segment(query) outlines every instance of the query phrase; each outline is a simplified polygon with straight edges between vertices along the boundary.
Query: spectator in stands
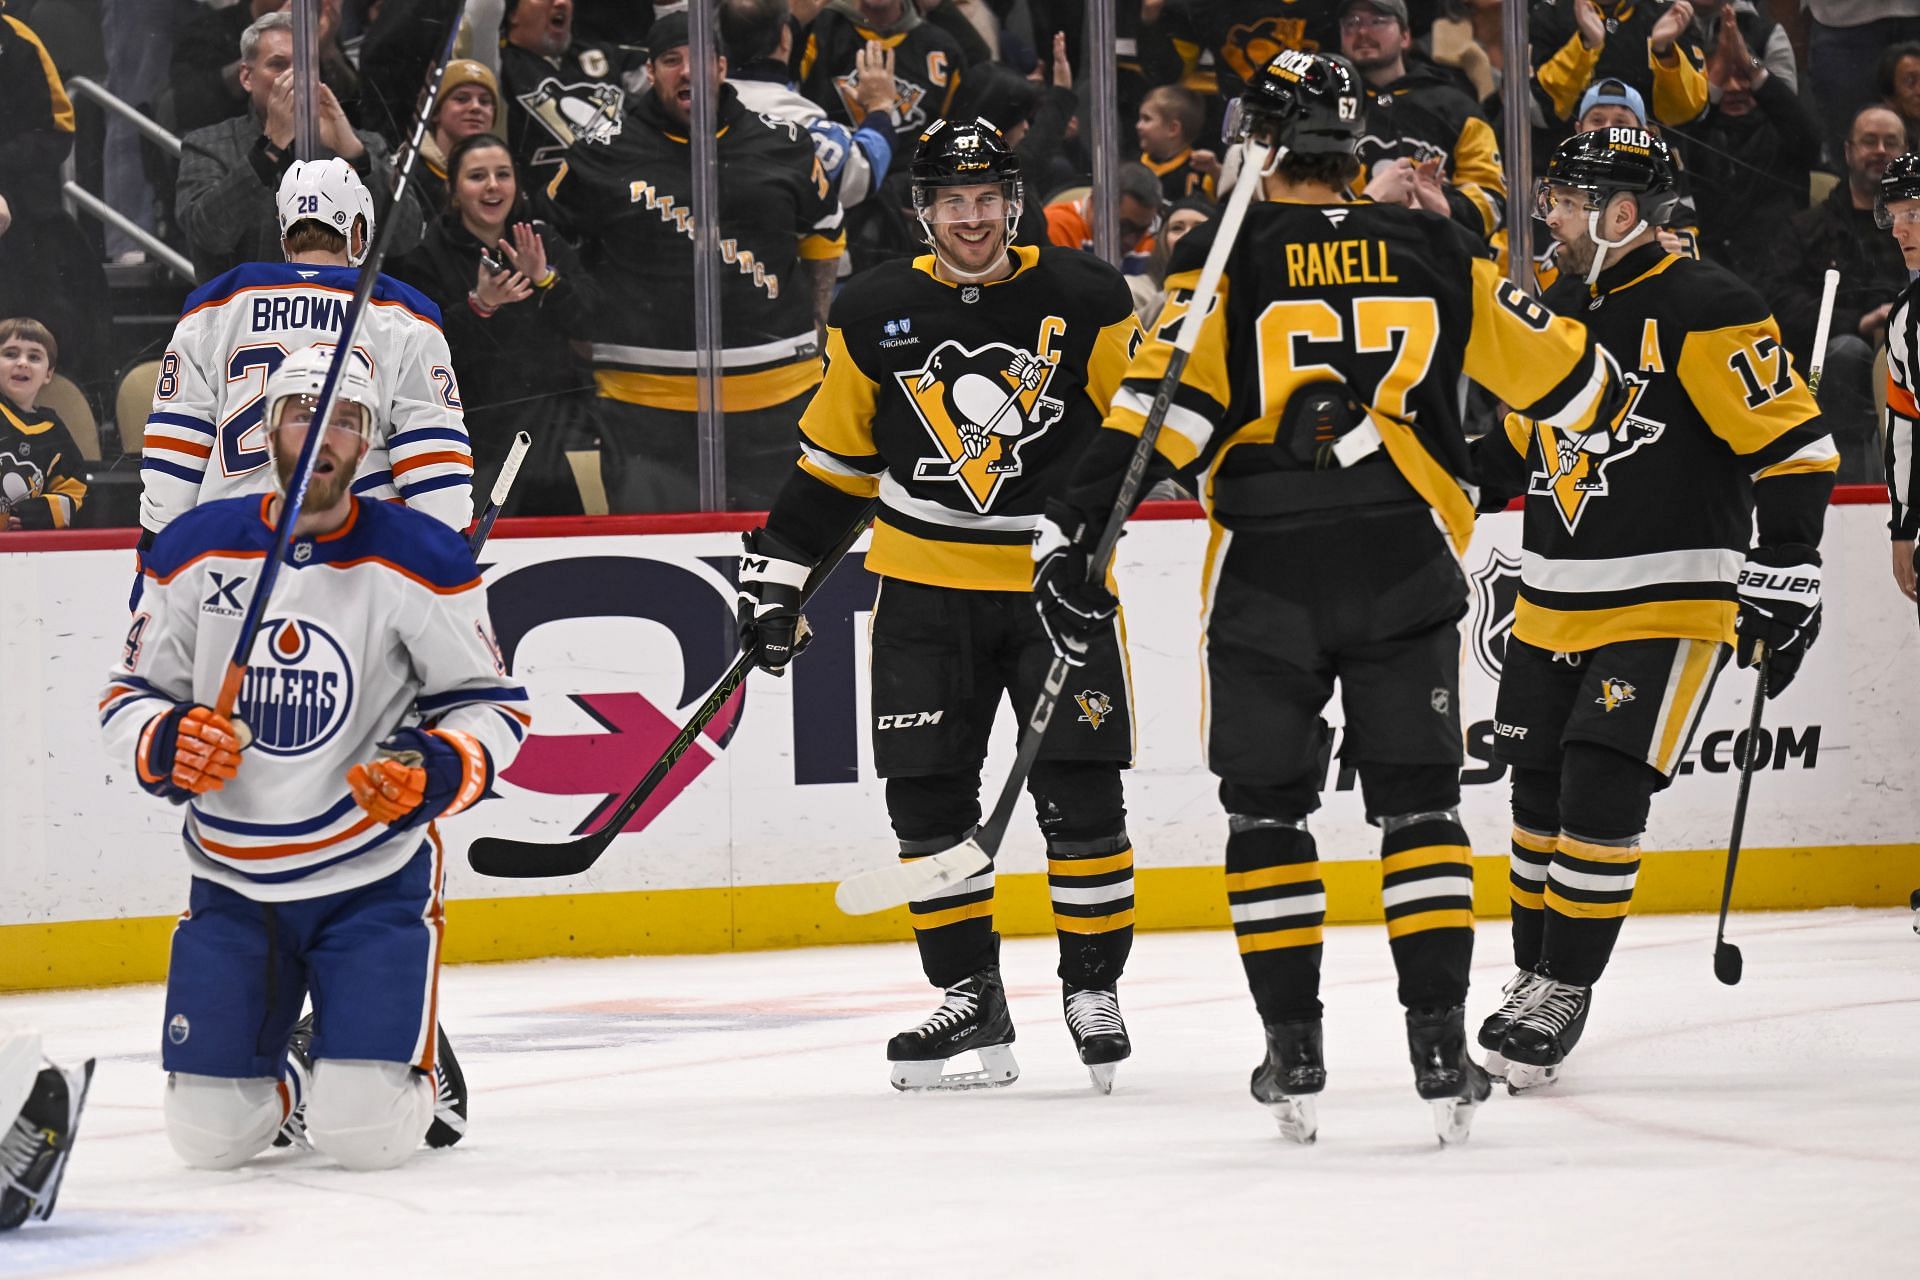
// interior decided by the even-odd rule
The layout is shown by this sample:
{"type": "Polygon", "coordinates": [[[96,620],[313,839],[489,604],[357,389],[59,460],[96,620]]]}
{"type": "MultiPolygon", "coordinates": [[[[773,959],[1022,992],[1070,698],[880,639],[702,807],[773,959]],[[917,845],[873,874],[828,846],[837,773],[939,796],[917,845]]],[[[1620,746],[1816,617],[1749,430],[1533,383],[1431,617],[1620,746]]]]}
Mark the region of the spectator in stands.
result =
{"type": "Polygon", "coordinates": [[[1142,324],[1150,327],[1157,319],[1165,304],[1164,278],[1175,246],[1188,232],[1218,215],[1218,205],[1202,196],[1189,196],[1173,202],[1168,207],[1151,259],[1149,273],[1125,277],[1134,294],[1136,314],[1142,324]]]}
{"type": "Polygon", "coordinates": [[[439,305],[463,400],[466,428],[472,444],[475,493],[489,493],[516,432],[526,429],[533,441],[503,515],[578,515],[583,509],[565,452],[593,447],[591,373],[569,344],[588,339],[599,293],[570,246],[546,223],[530,218],[514,159],[503,141],[482,131],[455,143],[447,162],[449,201],[442,215],[431,224],[420,248],[396,265],[393,274],[425,292],[439,305]]]}
{"type": "Polygon", "coordinates": [[[1879,64],[1876,83],[1881,102],[1895,111],[1901,118],[1909,138],[1920,138],[1920,41],[1909,40],[1897,43],[1887,48],[1879,64]]]}
{"type": "MultiPolygon", "coordinates": [[[[290,12],[290,0],[238,0],[224,5],[215,0],[198,0],[193,16],[178,27],[173,44],[170,72],[173,90],[173,131],[183,135],[227,119],[247,109],[249,94],[239,80],[244,61],[232,57],[241,35],[251,23],[273,12],[290,12]]],[[[339,0],[324,0],[319,21],[321,80],[330,88],[352,122],[358,124],[360,85],[358,73],[341,49],[336,34],[341,15],[339,0]]]]}
{"type": "Polygon", "coordinates": [[[1702,254],[1749,280],[1764,284],[1773,243],[1808,202],[1810,170],[1818,163],[1820,145],[1817,127],[1788,80],[1776,74],[1750,42],[1749,27],[1736,22],[1734,6],[1723,3],[1716,12],[1707,65],[1714,102],[1701,122],[1676,137],[1686,159],[1698,208],[1702,254]]]}
{"type": "MultiPolygon", "coordinates": [[[[253,22],[241,36],[241,81],[249,96],[250,112],[185,136],[176,195],[176,214],[188,241],[197,276],[203,282],[245,261],[280,259],[280,231],[273,201],[281,178],[292,161],[294,125],[291,18],[276,11],[253,22]]],[[[416,202],[393,206],[391,172],[384,141],[372,132],[352,129],[332,92],[324,84],[316,91],[320,158],[337,156],[349,162],[374,196],[378,218],[395,220],[387,251],[397,257],[419,244],[423,222],[416,202]]]]}
{"type": "Polygon", "coordinates": [[[1496,134],[1478,104],[1455,86],[1451,77],[1425,61],[1409,61],[1412,39],[1405,0],[1345,0],[1340,9],[1341,50],[1366,81],[1365,128],[1358,154],[1370,198],[1400,204],[1415,187],[1418,164],[1426,163],[1430,174],[1438,179],[1444,203],[1440,209],[1481,238],[1490,238],[1505,222],[1506,188],[1496,134]]]}
{"type": "MultiPolygon", "coordinates": [[[[1694,11],[1690,0],[1605,0],[1535,0],[1530,13],[1535,95],[1550,122],[1573,120],[1583,93],[1596,79],[1620,79],[1652,105],[1652,120],[1667,126],[1684,125],[1698,118],[1708,106],[1708,85],[1704,72],[1704,53],[1688,34],[1694,11]]],[[[1565,130],[1549,129],[1546,141],[1557,141],[1565,130]]]]}
{"type": "MultiPolygon", "coordinates": [[[[169,6],[146,0],[101,0],[101,25],[107,63],[106,90],[150,117],[166,81],[173,41],[173,12],[169,6]]],[[[102,197],[111,207],[145,231],[153,234],[161,230],[153,185],[149,179],[142,136],[136,128],[117,113],[107,115],[102,156],[102,197]]],[[[145,252],[138,242],[111,225],[105,230],[105,250],[110,261],[144,262],[145,252]]]]}
{"type": "MultiPolygon", "coordinates": [[[[1119,238],[1123,253],[1122,272],[1128,275],[1150,274],[1154,240],[1164,208],[1159,177],[1140,162],[1126,162],[1117,169],[1119,238]]],[[[1094,242],[1091,194],[1074,199],[1049,202],[1044,210],[1051,244],[1092,251],[1094,242]]]]}
{"type": "Polygon", "coordinates": [[[1767,16],[1753,0],[1702,0],[1696,4],[1695,34],[1699,35],[1701,47],[1708,51],[1709,99],[1714,97],[1712,65],[1713,52],[1722,42],[1722,28],[1734,27],[1752,58],[1761,62],[1770,77],[1782,83],[1790,90],[1798,91],[1798,65],[1790,36],[1787,29],[1767,16]]]}
{"type": "Polygon", "coordinates": [[[1808,79],[1825,138],[1827,156],[1837,162],[1843,157],[1851,127],[1861,108],[1876,99],[1876,70],[1885,49],[1900,42],[1920,40],[1920,7],[1911,0],[1803,0],[1801,7],[1808,11],[1808,79]]]}
{"type": "Polygon", "coordinates": [[[87,486],[82,477],[85,463],[69,431],[52,410],[38,407],[38,397],[54,376],[59,346],[49,329],[31,318],[0,319],[0,530],[42,530],[70,527],[85,498],[87,486]]]}
{"type": "Polygon", "coordinates": [[[421,208],[431,214],[448,208],[449,158],[455,146],[465,139],[479,134],[496,135],[498,91],[496,76],[482,63],[469,59],[453,59],[447,64],[412,179],[419,187],[421,208]]]}
{"type": "Polygon", "coordinates": [[[628,95],[642,88],[646,69],[638,50],[574,37],[572,0],[513,0],[508,4],[499,62],[500,88],[506,100],[506,137],[528,183],[528,194],[543,213],[547,191],[560,176],[564,151],[575,142],[605,143],[622,130],[628,95]]]}
{"type": "Polygon", "coordinates": [[[1898,114],[1877,104],[1862,108],[1850,124],[1844,149],[1846,176],[1826,200],[1796,216],[1775,242],[1770,268],[1773,308],[1786,342],[1803,369],[1809,365],[1825,269],[1838,268],[1840,275],[1819,396],[1823,412],[1842,457],[1840,480],[1850,482],[1880,480],[1871,370],[1877,349],[1885,344],[1888,318],[1909,277],[1900,247],[1875,224],[1874,211],[1879,182],[1890,162],[1905,150],[1906,136],[1898,114]]]}
{"type": "Polygon", "coordinates": [[[1149,91],[1141,105],[1134,125],[1141,152],[1139,159],[1161,182],[1163,199],[1172,201],[1196,194],[1212,198],[1220,168],[1217,153],[1207,149],[1195,149],[1206,117],[1205,105],[1199,95],[1181,85],[1164,85],[1149,91]]]}
{"type": "MultiPolygon", "coordinates": [[[[802,92],[827,110],[832,118],[857,126],[865,119],[858,88],[863,73],[856,62],[869,41],[880,41],[892,49],[899,130],[913,136],[949,113],[969,57],[948,27],[924,20],[915,0],[830,0],[813,18],[802,48],[798,76],[802,92]]],[[[801,0],[796,9],[809,5],[801,0]]]]}

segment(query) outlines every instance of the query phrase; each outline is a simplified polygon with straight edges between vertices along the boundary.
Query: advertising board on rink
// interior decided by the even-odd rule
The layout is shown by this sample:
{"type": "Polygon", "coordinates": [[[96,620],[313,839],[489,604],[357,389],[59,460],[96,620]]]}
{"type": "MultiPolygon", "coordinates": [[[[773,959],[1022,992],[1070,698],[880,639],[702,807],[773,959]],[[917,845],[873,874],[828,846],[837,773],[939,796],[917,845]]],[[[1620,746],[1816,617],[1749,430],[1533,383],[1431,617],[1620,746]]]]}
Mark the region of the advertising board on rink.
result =
{"type": "MultiPolygon", "coordinates": [[[[449,959],[767,947],[908,937],[904,912],[849,919],[831,905],[836,880],[894,856],[867,720],[867,622],[877,581],[853,556],[807,606],[816,641],[783,679],[756,673],[588,876],[558,881],[487,881],[465,867],[466,844],[481,833],[555,842],[599,824],[733,661],[735,532],[600,533],[601,520],[568,537],[497,532],[482,557],[500,653],[533,697],[533,732],[489,800],[440,825],[450,864],[449,959]]],[[[178,811],[137,790],[127,761],[106,759],[92,714],[105,673],[124,637],[131,550],[95,533],[96,548],[0,553],[8,728],[0,737],[0,989],[158,979],[164,970],[166,935],[187,894],[178,811]]],[[[1920,652],[1913,611],[1889,581],[1883,505],[1839,505],[1829,513],[1824,633],[1793,688],[1766,708],[1737,903],[1754,907],[1903,902],[1920,881],[1910,778],[1920,739],[1908,689],[1920,652]]],[[[1118,553],[1136,713],[1136,767],[1126,776],[1128,824],[1137,848],[1142,927],[1225,927],[1220,861],[1226,831],[1200,741],[1199,575],[1206,525],[1178,506],[1134,522],[1118,553]]],[[[1493,755],[1493,705],[1521,565],[1517,513],[1483,518],[1464,564],[1472,605],[1462,624],[1463,817],[1478,854],[1479,909],[1503,913],[1509,779],[1493,755]]],[[[1652,911],[1715,908],[1754,677],[1728,664],[1672,787],[1655,801],[1638,906],[1652,911]]],[[[1326,711],[1336,735],[1315,832],[1327,871],[1330,919],[1378,919],[1377,832],[1366,826],[1353,772],[1339,762],[1338,701],[1326,711]]],[[[1000,923],[1010,933],[1050,929],[1039,838],[1023,810],[1001,856],[1000,923]]],[[[982,787],[989,805],[1013,754],[1013,716],[1003,712],[982,787]]],[[[1096,717],[1113,691],[1072,687],[1060,713],[1096,717]]]]}

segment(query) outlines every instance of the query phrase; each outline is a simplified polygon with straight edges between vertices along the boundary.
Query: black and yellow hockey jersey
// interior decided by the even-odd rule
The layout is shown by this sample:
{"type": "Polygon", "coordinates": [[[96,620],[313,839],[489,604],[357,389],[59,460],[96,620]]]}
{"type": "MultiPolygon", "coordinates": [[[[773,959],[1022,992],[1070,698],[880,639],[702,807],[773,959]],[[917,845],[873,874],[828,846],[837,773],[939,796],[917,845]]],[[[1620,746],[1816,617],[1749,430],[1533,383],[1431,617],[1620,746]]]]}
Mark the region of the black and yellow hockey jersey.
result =
{"type": "Polygon", "coordinates": [[[1077,456],[1095,434],[1140,336],[1125,279],[1102,261],[1078,250],[1016,246],[1016,272],[1006,280],[978,285],[953,285],[934,276],[932,255],[878,267],[851,280],[834,302],[829,323],[826,375],[801,421],[803,476],[788,484],[769,516],[768,529],[791,544],[819,555],[835,532],[814,511],[855,508],[876,495],[880,502],[866,568],[885,577],[961,589],[1027,591],[1032,581],[1031,545],[1046,499],[1058,491],[1077,456]]]}
{"type": "Polygon", "coordinates": [[[1648,36],[1672,5],[1672,0],[1597,0],[1606,29],[1606,39],[1598,49],[1588,49],[1580,38],[1573,8],[1590,0],[1534,0],[1529,15],[1535,98],[1550,121],[1571,122],[1581,98],[1590,85],[1613,77],[1637,89],[1654,117],[1642,125],[1684,126],[1700,117],[1708,108],[1709,88],[1704,68],[1706,57],[1690,27],[1673,45],[1664,61],[1652,52],[1648,36]]]}
{"type": "Polygon", "coordinates": [[[1380,164],[1405,157],[1418,162],[1438,160],[1453,218],[1477,234],[1488,239],[1505,224],[1506,188],[1497,136],[1478,105],[1435,68],[1414,62],[1400,79],[1383,86],[1368,86],[1364,97],[1365,127],[1357,152],[1363,170],[1362,185],[1380,164]]]}
{"type": "Polygon", "coordinates": [[[642,51],[575,40],[560,57],[553,59],[505,42],[500,46],[499,69],[503,96],[498,115],[506,127],[509,148],[521,165],[529,196],[537,201],[549,199],[563,175],[568,148],[578,141],[606,143],[623,131],[629,86],[639,83],[644,67],[642,51]]]}
{"type": "MultiPolygon", "coordinates": [[[[691,147],[648,92],[631,101],[620,133],[606,138],[580,138],[569,148],[556,199],[569,222],[589,237],[581,256],[607,300],[596,319],[592,355],[600,395],[625,402],[692,412],[698,403],[692,299],[694,278],[691,147]]],[[[721,254],[722,408],[737,413],[767,408],[803,394],[820,381],[815,301],[801,262],[839,257],[845,247],[841,208],[804,129],[748,111],[728,84],[717,102],[721,254]]]]}
{"type": "Polygon", "coordinates": [[[1204,96],[1238,97],[1249,79],[1283,49],[1337,53],[1340,47],[1336,5],[1320,0],[1188,0],[1183,4],[1167,4],[1160,21],[1184,64],[1183,84],[1204,96]]]}
{"type": "Polygon", "coordinates": [[[1513,634],[1526,643],[1559,652],[1583,651],[1618,641],[1671,637],[1733,642],[1738,579],[1752,536],[1757,505],[1760,545],[1818,545],[1838,454],[1762,300],[1724,268],[1648,245],[1635,249],[1602,271],[1579,317],[1624,370],[1630,397],[1621,416],[1586,430],[1543,424],[1517,415],[1474,445],[1488,505],[1526,494],[1522,575],[1513,634]]]}
{"type": "Polygon", "coordinates": [[[915,136],[935,121],[947,115],[959,85],[966,58],[957,41],[942,28],[921,18],[913,3],[906,4],[899,23],[887,31],[871,27],[858,18],[858,10],[847,4],[830,4],[815,18],[799,57],[798,76],[803,95],[826,108],[832,118],[857,127],[866,115],[859,101],[856,55],[869,40],[878,40],[893,52],[895,88],[898,98],[894,124],[901,137],[915,136]]]}
{"type": "MultiPolygon", "coordinates": [[[[1503,397],[1571,430],[1583,430],[1608,399],[1610,374],[1580,324],[1553,315],[1501,279],[1477,238],[1445,216],[1375,203],[1316,205],[1276,202],[1251,205],[1222,277],[1217,305],[1207,315],[1156,442],[1157,453],[1191,476],[1213,520],[1232,529],[1260,502],[1260,490],[1278,491],[1272,516],[1381,500],[1383,488],[1434,507],[1458,549],[1465,549],[1474,518],[1471,470],[1460,418],[1461,372],[1503,397]],[[1342,384],[1359,407],[1355,444],[1377,437],[1391,469],[1370,457],[1340,468],[1304,470],[1281,433],[1282,416],[1297,390],[1328,381],[1342,384]]],[[[1134,437],[1140,436],[1218,224],[1205,224],[1180,241],[1170,268],[1168,307],[1127,371],[1105,426],[1134,437]]],[[[1084,510],[1096,510],[1102,499],[1093,490],[1072,500],[1084,510]]]]}
{"type": "Polygon", "coordinates": [[[42,408],[23,412],[11,403],[0,399],[0,529],[6,528],[6,515],[19,518],[23,528],[44,530],[70,527],[89,488],[80,477],[85,463],[69,431],[52,411],[42,408]]]}

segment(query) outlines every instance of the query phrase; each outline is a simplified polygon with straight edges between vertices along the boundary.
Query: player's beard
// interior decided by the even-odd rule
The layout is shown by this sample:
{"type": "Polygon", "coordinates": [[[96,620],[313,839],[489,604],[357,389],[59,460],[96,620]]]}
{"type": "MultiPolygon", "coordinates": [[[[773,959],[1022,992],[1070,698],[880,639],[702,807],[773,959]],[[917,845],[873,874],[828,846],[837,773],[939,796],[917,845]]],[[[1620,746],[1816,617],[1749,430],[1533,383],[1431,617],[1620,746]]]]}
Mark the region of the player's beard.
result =
{"type": "MultiPolygon", "coordinates": [[[[317,512],[329,510],[338,503],[350,488],[357,466],[357,459],[339,454],[327,447],[323,438],[302,506],[304,511],[317,512]],[[330,472],[322,469],[328,465],[332,466],[330,472]]],[[[294,469],[298,461],[297,454],[276,452],[275,464],[281,492],[290,493],[294,469]]]]}
{"type": "Polygon", "coordinates": [[[1588,235],[1583,231],[1572,240],[1559,241],[1557,264],[1562,274],[1584,275],[1592,265],[1596,247],[1588,235]]]}

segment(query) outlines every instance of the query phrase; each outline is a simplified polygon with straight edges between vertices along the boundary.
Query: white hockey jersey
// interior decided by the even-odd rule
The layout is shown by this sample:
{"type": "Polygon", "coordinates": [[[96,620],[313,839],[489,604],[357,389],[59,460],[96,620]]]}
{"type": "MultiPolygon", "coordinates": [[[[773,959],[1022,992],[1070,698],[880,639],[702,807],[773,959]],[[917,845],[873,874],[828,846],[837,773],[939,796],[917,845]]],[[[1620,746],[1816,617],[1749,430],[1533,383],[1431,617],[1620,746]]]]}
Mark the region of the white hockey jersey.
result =
{"type": "MultiPolygon", "coordinates": [[[[419,827],[393,831],[356,806],[345,778],[351,765],[374,758],[378,742],[402,726],[446,730],[462,749],[485,752],[487,782],[512,761],[529,723],[526,692],[507,675],[491,629],[484,586],[462,538],[437,522],[398,504],[360,499],[346,525],[332,534],[293,540],[277,580],[235,713],[255,734],[235,779],[187,804],[183,836],[194,873],[260,901],[282,901],[322,896],[368,884],[402,867],[427,836],[419,827]]],[[[145,729],[181,701],[214,705],[257,573],[272,543],[268,496],[202,504],[171,523],[148,551],[130,632],[98,707],[113,769],[141,781],[139,748],[145,729]]]]}
{"type": "MultiPolygon", "coordinates": [[[[145,430],[140,524],[155,533],[200,502],[269,491],[275,486],[262,419],[265,382],[286,356],[309,345],[334,345],[359,278],[355,267],[250,262],[220,276],[190,294],[164,357],[145,430]]],[[[414,289],[382,275],[373,291],[355,348],[369,368],[384,409],[354,487],[355,494],[377,499],[399,498],[455,529],[472,522],[472,460],[451,358],[435,304],[414,289]]]]}

